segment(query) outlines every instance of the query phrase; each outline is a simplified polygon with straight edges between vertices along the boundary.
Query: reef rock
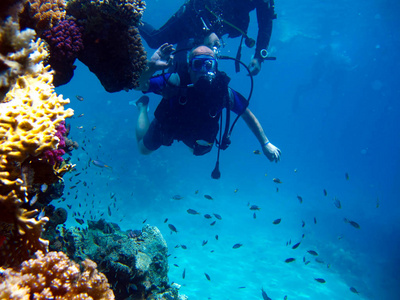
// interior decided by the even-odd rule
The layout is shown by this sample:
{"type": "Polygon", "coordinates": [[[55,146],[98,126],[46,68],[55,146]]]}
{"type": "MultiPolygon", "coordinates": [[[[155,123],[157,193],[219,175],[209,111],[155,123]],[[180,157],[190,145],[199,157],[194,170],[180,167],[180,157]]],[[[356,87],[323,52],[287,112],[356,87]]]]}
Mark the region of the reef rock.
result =
{"type": "Polygon", "coordinates": [[[167,245],[158,228],[148,225],[144,226],[141,231],[136,230],[134,235],[131,231],[127,232],[121,231],[118,225],[114,223],[107,223],[102,219],[98,221],[88,221],[88,228],[83,230],[76,228],[67,229],[64,235],[67,255],[77,261],[81,261],[88,258],[96,262],[99,270],[106,275],[113,289],[116,299],[168,299],[172,300],[185,299],[185,296],[179,296],[177,284],[169,285],[168,280],[168,261],[167,256],[168,250],[167,245]]]}

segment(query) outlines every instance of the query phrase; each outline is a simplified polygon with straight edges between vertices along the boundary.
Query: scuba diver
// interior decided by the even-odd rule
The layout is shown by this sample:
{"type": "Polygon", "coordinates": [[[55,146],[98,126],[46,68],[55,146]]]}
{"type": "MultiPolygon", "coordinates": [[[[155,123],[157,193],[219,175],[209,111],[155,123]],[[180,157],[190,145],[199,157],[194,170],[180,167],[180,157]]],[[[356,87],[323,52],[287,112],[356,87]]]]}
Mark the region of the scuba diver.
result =
{"type": "Polygon", "coordinates": [[[147,70],[142,73],[137,90],[147,93],[151,92],[164,96],[154,113],[155,119],[150,123],[148,116],[148,107],[149,97],[145,95],[135,102],[139,112],[136,129],[136,136],[139,149],[142,154],[149,154],[163,145],[170,146],[174,140],[182,141],[192,150],[194,155],[203,155],[211,151],[215,142],[218,148],[218,156],[216,166],[211,176],[216,179],[220,177],[219,166],[219,149],[225,150],[230,144],[229,137],[233,127],[229,130],[230,110],[242,117],[261,145],[264,155],[271,161],[279,162],[281,151],[269,141],[260,123],[248,108],[248,100],[243,96],[228,86],[230,79],[224,72],[218,71],[218,63],[214,51],[208,47],[203,45],[196,47],[189,52],[188,59],[188,70],[184,73],[166,73],[153,77],[154,72],[168,68],[171,63],[171,53],[175,50],[171,44],[163,44],[152,56],[148,64],[147,70]],[[224,133],[222,136],[222,116],[224,108],[226,112],[224,133]],[[218,131],[220,132],[218,141],[217,139],[218,131]]]}
{"type": "MultiPolygon", "coordinates": [[[[249,67],[252,75],[258,74],[261,69],[261,63],[267,59],[275,59],[268,56],[267,51],[272,31],[272,22],[276,17],[274,10],[274,0],[188,0],[161,28],[156,29],[149,24],[145,22],[139,28],[142,38],[146,41],[150,48],[156,49],[165,43],[178,44],[177,49],[192,47],[195,45],[207,44],[206,40],[212,32],[220,38],[227,34],[229,38],[233,38],[241,36],[241,40],[236,57],[240,61],[242,42],[244,41],[246,46],[250,48],[256,46],[254,55],[251,60],[249,67]],[[249,13],[256,9],[258,28],[257,42],[252,38],[247,35],[250,18],[249,13]]],[[[221,46],[218,39],[218,44],[211,45],[218,48],[221,46]]],[[[236,66],[237,73],[240,67],[236,66]]]]}

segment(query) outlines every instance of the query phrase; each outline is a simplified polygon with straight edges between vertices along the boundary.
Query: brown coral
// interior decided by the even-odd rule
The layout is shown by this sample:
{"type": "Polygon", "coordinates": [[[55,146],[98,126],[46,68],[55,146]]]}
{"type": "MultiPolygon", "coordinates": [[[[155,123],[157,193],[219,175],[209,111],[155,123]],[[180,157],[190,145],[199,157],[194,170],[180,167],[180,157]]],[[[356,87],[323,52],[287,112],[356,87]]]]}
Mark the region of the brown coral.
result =
{"type": "Polygon", "coordinates": [[[60,21],[64,19],[66,14],[65,7],[66,5],[64,0],[29,0],[25,3],[24,10],[21,15],[21,23],[22,27],[29,27],[34,29],[40,35],[44,30],[48,30],[59,23],[60,21]]]}
{"type": "Polygon", "coordinates": [[[83,299],[91,299],[95,300],[108,299],[114,299],[114,294],[110,288],[106,277],[97,271],[97,265],[92,261],[87,259],[82,263],[83,271],[80,271],[79,265],[68,259],[68,258],[63,252],[51,252],[44,255],[40,250],[36,254],[36,259],[32,259],[25,261],[17,271],[10,269],[3,270],[3,275],[0,281],[0,299],[7,299],[83,299]]]}

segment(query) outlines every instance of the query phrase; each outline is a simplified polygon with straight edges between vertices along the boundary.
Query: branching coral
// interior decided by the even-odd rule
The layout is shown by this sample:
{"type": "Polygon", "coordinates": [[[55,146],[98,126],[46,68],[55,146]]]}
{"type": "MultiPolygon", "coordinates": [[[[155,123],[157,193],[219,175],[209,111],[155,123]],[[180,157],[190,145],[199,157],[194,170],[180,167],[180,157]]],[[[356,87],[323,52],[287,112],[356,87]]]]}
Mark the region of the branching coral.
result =
{"type": "Polygon", "coordinates": [[[22,263],[21,267],[17,270],[10,269],[2,270],[2,276],[0,279],[0,299],[48,299],[103,300],[114,299],[114,294],[110,288],[106,277],[97,271],[97,265],[92,261],[88,259],[82,262],[83,272],[80,271],[79,265],[68,259],[68,258],[63,252],[51,252],[44,255],[39,250],[36,254],[36,259],[31,259],[22,263]]]}

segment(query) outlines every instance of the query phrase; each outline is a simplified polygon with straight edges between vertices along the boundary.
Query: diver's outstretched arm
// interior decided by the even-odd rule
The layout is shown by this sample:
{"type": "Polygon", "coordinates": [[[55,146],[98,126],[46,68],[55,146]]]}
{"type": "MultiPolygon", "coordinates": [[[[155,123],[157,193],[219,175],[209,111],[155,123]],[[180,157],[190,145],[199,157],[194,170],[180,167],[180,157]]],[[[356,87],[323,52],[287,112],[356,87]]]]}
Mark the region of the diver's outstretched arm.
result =
{"type": "Polygon", "coordinates": [[[247,108],[246,108],[245,112],[240,116],[243,118],[247,125],[256,137],[260,143],[264,154],[270,161],[279,162],[281,154],[281,150],[275,146],[271,143],[269,141],[261,125],[258,120],[252,112],[247,108]]]}

